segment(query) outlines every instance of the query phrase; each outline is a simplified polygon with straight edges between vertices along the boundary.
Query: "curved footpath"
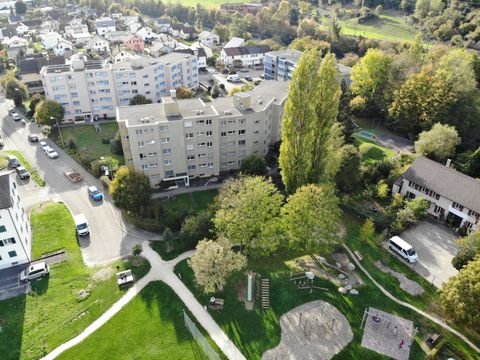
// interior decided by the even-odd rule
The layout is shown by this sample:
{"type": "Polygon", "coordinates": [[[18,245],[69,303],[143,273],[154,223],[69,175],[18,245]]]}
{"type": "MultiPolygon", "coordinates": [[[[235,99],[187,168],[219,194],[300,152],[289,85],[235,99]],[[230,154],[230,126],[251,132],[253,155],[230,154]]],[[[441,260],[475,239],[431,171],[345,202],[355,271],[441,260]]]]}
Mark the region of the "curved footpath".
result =
{"type": "Polygon", "coordinates": [[[356,264],[367,276],[382,292],[386,296],[398,304],[408,308],[429,319],[460,338],[464,341],[473,349],[480,353],[480,348],[472,342],[465,336],[458,331],[454,329],[447,324],[441,319],[434,316],[419,309],[410,304],[397,299],[377,282],[360,263],[356,256],[353,253],[347,245],[343,244],[344,247],[348,252],[356,264]]]}
{"type": "Polygon", "coordinates": [[[41,359],[46,360],[51,360],[55,358],[65,351],[81,342],[98,329],[114,316],[148,284],[153,281],[162,281],[172,288],[193,315],[227,357],[232,360],[245,360],[245,358],[201,304],[197,300],[190,291],[174,273],[174,268],[176,264],[193,255],[194,251],[189,251],[182,254],[173,260],[167,262],[162,260],[160,256],[150,247],[148,242],[142,242],[143,251],[141,255],[145,256],[151,265],[151,271],[130,288],[125,295],[121,298],[96,320],[77,336],[59,346],[41,359]]]}

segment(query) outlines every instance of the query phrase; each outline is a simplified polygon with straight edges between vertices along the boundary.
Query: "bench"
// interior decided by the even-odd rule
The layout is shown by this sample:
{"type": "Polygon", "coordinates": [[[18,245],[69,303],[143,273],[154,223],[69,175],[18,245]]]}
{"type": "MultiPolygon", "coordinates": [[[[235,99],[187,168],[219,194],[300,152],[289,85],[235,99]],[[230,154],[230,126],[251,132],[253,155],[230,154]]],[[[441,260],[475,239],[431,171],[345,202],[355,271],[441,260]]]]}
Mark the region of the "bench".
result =
{"type": "Polygon", "coordinates": [[[432,348],[435,346],[435,345],[439,340],[441,336],[442,335],[436,334],[432,334],[434,335],[429,334],[431,335],[428,335],[426,340],[425,341],[428,346],[432,348]]]}
{"type": "Polygon", "coordinates": [[[354,253],[356,257],[357,257],[360,262],[361,260],[362,262],[363,258],[359,251],[357,250],[355,250],[354,253]]]}

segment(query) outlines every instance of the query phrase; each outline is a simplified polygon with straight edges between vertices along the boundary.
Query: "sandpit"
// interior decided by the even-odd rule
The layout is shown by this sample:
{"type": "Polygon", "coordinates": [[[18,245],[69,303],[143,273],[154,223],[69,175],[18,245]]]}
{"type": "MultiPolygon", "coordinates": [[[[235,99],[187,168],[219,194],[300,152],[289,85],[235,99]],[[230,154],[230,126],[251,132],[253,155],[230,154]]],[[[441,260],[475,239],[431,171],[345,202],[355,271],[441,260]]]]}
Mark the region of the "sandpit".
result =
{"type": "Polygon", "coordinates": [[[279,360],[283,359],[287,360],[306,360],[310,359],[321,360],[328,360],[341,351],[353,338],[353,334],[349,323],[345,316],[332,305],[326,302],[318,300],[304,304],[291,310],[280,317],[281,335],[281,340],[278,346],[265,352],[262,357],[263,360],[279,360]]]}

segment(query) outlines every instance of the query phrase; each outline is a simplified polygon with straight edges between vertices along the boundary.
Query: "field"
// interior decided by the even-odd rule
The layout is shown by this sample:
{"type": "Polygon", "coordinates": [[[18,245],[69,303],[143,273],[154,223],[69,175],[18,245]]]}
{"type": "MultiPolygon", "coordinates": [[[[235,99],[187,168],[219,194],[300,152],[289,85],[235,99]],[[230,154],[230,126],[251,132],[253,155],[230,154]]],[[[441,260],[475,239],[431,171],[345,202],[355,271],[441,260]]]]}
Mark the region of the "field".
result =
{"type": "MultiPolygon", "coordinates": [[[[103,313],[118,299],[123,295],[123,291],[119,290],[113,275],[117,265],[122,268],[133,266],[122,261],[105,268],[88,268],[84,265],[78,244],[73,220],[69,211],[64,204],[48,203],[33,209],[31,213],[32,241],[32,255],[34,259],[45,253],[64,248],[67,254],[67,261],[56,265],[52,265],[50,275],[32,283],[32,293],[0,302],[0,321],[2,328],[0,335],[0,352],[2,360],[37,359],[80,332],[103,313]],[[83,300],[77,297],[79,292],[88,288],[89,296],[83,300]]],[[[138,278],[148,270],[149,263],[138,268],[132,268],[138,278]]]]}
{"type": "MultiPolygon", "coordinates": [[[[62,127],[61,129],[65,144],[67,147],[71,139],[74,141],[79,152],[83,154],[88,154],[90,158],[95,159],[105,156],[114,157],[120,161],[120,165],[124,164],[124,160],[123,156],[113,154],[110,150],[110,143],[105,144],[101,141],[104,139],[110,139],[114,137],[118,130],[118,126],[116,122],[109,123],[104,123],[100,124],[102,131],[97,133],[93,125],[78,125],[70,127],[62,127]]],[[[60,145],[60,139],[55,139],[58,145],[60,145]]]]}
{"type": "Polygon", "coordinates": [[[395,151],[391,149],[379,145],[376,141],[372,140],[359,136],[354,136],[354,142],[359,148],[360,153],[362,157],[362,161],[372,163],[384,160],[384,159],[392,157],[395,155],[395,151]]]}
{"type": "MultiPolygon", "coordinates": [[[[249,259],[248,270],[252,270],[264,278],[270,278],[270,310],[260,310],[257,302],[252,311],[246,311],[243,304],[238,299],[238,288],[241,282],[247,282],[244,274],[235,275],[226,286],[224,291],[214,295],[225,300],[225,308],[220,312],[211,314],[231,339],[248,359],[260,359],[264,351],[276,346],[280,340],[279,317],[300,304],[319,299],[329,302],[345,315],[349,322],[355,338],[335,359],[359,360],[364,359],[384,359],[386,358],[361,346],[362,330],[360,326],[364,310],[371,306],[413,321],[419,332],[411,348],[410,359],[425,359],[425,355],[420,346],[427,333],[439,333],[459,354],[455,358],[476,359],[469,347],[460,340],[414,312],[395,303],[382,294],[365,275],[361,276],[365,284],[358,289],[360,294],[354,297],[341,295],[334,284],[324,279],[316,279],[316,285],[328,289],[324,290],[315,289],[311,294],[308,290],[297,289],[289,279],[291,273],[298,271],[294,259],[303,254],[294,254],[290,251],[281,253],[274,257],[255,259],[249,259]]],[[[358,224],[349,223],[347,243],[355,249],[359,249],[365,255],[364,260],[375,279],[385,286],[393,295],[402,300],[410,302],[431,312],[431,301],[437,297],[436,290],[427,282],[411,271],[401,262],[384,251],[376,244],[358,243],[358,224]],[[372,261],[379,258],[383,261],[386,257],[390,267],[405,272],[408,277],[420,283],[426,291],[424,295],[415,298],[399,288],[397,280],[374,269],[372,261]]],[[[185,261],[177,265],[175,271],[181,274],[181,278],[196,296],[202,304],[206,304],[211,295],[206,295],[196,287],[192,271],[185,261]]]]}
{"type": "Polygon", "coordinates": [[[184,360],[193,359],[208,359],[192,337],[183,322],[183,304],[174,292],[162,282],[153,282],[146,286],[139,294],[108,322],[79,345],[63,353],[58,359],[102,359],[106,360],[137,359],[180,359],[184,360]]]}

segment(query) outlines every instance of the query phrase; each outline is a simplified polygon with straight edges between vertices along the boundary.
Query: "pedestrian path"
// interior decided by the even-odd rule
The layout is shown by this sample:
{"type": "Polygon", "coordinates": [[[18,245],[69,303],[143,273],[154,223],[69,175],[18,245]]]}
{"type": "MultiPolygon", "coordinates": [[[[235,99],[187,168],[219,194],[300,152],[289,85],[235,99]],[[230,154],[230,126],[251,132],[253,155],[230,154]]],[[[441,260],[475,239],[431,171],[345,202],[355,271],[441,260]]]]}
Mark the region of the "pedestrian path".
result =
{"type": "Polygon", "coordinates": [[[170,261],[163,261],[159,255],[149,246],[149,242],[143,242],[142,245],[143,250],[142,254],[151,263],[151,269],[148,274],[141,279],[130,288],[125,295],[114,304],[109,309],[77,336],[61,345],[45,356],[42,360],[52,360],[68,349],[78,344],[84,340],[103,325],[115,315],[149,283],[153,281],[162,281],[169,285],[180,298],[188,309],[207,332],[212,339],[229,359],[234,360],[244,360],[245,358],[201,304],[197,300],[190,291],[177,276],[173,272],[175,265],[193,255],[195,251],[189,251],[170,261]]]}

